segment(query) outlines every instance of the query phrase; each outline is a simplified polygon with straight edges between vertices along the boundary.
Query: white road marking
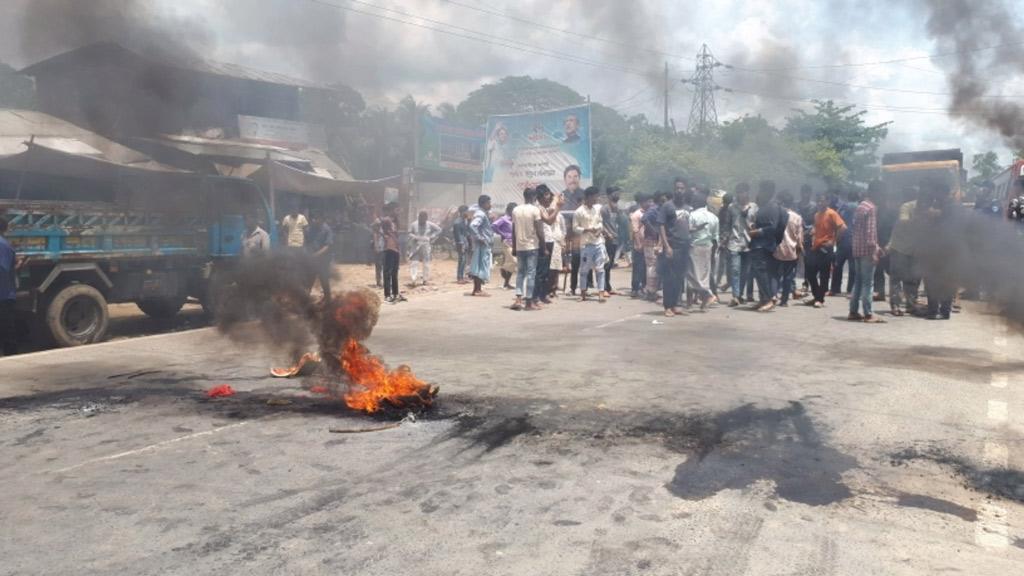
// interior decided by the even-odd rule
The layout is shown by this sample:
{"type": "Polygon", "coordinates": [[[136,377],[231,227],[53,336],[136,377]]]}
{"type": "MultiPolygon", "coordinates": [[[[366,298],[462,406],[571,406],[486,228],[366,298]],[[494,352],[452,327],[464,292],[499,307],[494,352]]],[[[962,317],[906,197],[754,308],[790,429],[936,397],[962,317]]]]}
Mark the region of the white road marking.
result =
{"type": "Polygon", "coordinates": [[[110,461],[150,451],[183,441],[214,434],[226,430],[243,426],[251,421],[243,421],[200,432],[193,433],[159,442],[139,448],[102,457],[92,459],[67,467],[51,471],[51,473],[64,473],[95,463],[110,461]]]}
{"type": "Polygon", "coordinates": [[[1005,347],[1007,344],[1007,338],[1003,336],[995,336],[993,339],[993,344],[998,347],[1005,347]]]}
{"type": "Polygon", "coordinates": [[[996,388],[1002,389],[1007,387],[1009,379],[1008,373],[1004,372],[994,372],[991,377],[991,385],[996,388]]]}
{"type": "Polygon", "coordinates": [[[631,319],[639,317],[645,314],[639,313],[630,316],[611,321],[594,327],[594,329],[601,329],[627,321],[631,319]]]}
{"type": "Polygon", "coordinates": [[[1008,418],[1008,406],[1006,402],[997,400],[988,400],[988,418],[996,422],[1006,422],[1008,418]]]}
{"type": "Polygon", "coordinates": [[[1008,468],[1009,457],[1008,448],[1006,445],[999,443],[990,441],[986,441],[984,445],[983,462],[986,468],[993,469],[1004,469],[1008,468]]]}
{"type": "Polygon", "coordinates": [[[978,545],[988,548],[1006,548],[1009,544],[1009,529],[1006,521],[1007,513],[1006,509],[991,503],[984,503],[978,509],[978,520],[975,526],[975,540],[978,545]]]}

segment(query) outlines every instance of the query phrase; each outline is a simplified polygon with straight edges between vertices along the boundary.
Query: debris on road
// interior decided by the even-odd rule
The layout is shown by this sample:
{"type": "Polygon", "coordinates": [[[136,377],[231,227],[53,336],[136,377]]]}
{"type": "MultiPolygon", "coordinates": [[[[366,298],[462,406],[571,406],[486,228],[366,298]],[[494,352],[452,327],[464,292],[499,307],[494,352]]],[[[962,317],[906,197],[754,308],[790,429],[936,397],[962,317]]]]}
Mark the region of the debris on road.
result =
{"type": "Polygon", "coordinates": [[[235,394],[235,390],[231,386],[227,384],[223,384],[214,387],[208,390],[206,394],[208,398],[214,398],[231,396],[235,394]]]}
{"type": "Polygon", "coordinates": [[[279,378],[289,378],[308,374],[315,370],[320,364],[321,360],[319,354],[312,352],[306,352],[292,366],[283,368],[271,368],[270,372],[272,377],[279,378]]]}
{"type": "Polygon", "coordinates": [[[87,418],[92,417],[105,410],[105,406],[99,404],[93,403],[88,403],[79,408],[79,412],[82,416],[87,418]]]}

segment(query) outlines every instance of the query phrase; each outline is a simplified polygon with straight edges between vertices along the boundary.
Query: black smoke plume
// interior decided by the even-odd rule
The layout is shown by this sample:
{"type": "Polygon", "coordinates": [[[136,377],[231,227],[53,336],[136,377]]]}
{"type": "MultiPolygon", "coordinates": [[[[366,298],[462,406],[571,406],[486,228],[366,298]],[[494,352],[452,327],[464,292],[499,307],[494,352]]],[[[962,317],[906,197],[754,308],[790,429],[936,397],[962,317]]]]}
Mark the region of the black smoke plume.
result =
{"type": "Polygon", "coordinates": [[[971,122],[999,132],[1013,149],[1024,148],[1024,108],[1017,99],[1006,97],[998,92],[998,86],[1024,74],[1024,29],[1021,25],[1019,6],[1014,10],[1001,0],[922,0],[928,8],[927,31],[937,41],[940,53],[956,53],[951,62],[944,58],[936,61],[948,62],[947,83],[953,94],[949,112],[971,122]]]}
{"type": "Polygon", "coordinates": [[[369,337],[378,319],[380,300],[377,294],[365,289],[336,293],[327,301],[312,296],[310,290],[321,264],[314,256],[299,252],[281,251],[245,258],[232,270],[220,273],[211,281],[211,289],[215,290],[214,309],[216,324],[220,332],[240,343],[265,346],[285,356],[287,361],[294,362],[304,353],[318,349],[328,368],[337,368],[337,357],[342,347],[350,338],[361,342],[369,337]]]}

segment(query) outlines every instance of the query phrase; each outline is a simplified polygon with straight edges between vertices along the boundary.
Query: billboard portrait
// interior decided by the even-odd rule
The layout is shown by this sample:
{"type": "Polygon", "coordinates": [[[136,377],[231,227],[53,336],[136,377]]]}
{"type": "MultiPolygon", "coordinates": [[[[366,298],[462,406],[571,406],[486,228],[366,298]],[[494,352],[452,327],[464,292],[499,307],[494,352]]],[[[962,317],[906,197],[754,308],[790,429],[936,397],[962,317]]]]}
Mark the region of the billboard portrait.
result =
{"type": "Polygon", "coordinates": [[[543,112],[493,116],[488,118],[484,155],[483,192],[491,197],[496,205],[522,201],[522,193],[525,188],[545,184],[553,191],[566,191],[569,204],[582,195],[581,190],[591,185],[593,180],[591,153],[590,109],[588,104],[543,112]]]}

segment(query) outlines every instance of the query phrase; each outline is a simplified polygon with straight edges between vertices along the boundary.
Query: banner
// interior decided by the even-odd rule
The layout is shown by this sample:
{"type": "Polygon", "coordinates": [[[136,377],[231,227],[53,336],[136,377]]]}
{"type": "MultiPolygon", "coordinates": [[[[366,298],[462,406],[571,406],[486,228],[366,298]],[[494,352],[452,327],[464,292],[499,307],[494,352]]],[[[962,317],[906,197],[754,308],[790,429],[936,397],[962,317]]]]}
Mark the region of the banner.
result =
{"type": "Polygon", "coordinates": [[[478,128],[472,129],[457,126],[434,118],[425,114],[420,116],[417,149],[416,167],[431,170],[441,170],[477,174],[481,172],[484,131],[478,128]]]}
{"type": "Polygon", "coordinates": [[[487,125],[487,139],[484,158],[483,193],[491,196],[494,204],[502,205],[512,201],[521,202],[523,189],[544,183],[555,192],[568,191],[572,202],[581,196],[580,190],[591,185],[593,177],[591,157],[590,112],[589,104],[573,107],[536,113],[494,116],[489,117],[487,125]]]}

